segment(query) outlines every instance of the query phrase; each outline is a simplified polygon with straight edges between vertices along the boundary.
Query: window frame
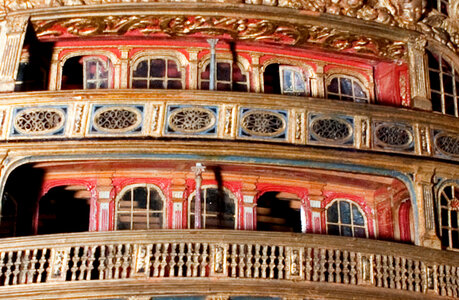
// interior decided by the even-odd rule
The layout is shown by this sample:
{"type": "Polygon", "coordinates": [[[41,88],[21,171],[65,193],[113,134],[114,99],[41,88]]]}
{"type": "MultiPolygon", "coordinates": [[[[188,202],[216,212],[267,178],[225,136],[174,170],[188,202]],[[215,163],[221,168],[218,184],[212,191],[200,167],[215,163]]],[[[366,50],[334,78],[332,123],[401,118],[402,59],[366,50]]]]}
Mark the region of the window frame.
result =
{"type": "Polygon", "coordinates": [[[435,51],[434,49],[426,49],[427,65],[427,71],[429,92],[430,98],[432,105],[432,112],[439,113],[448,116],[459,117],[459,75],[459,71],[449,57],[439,51],[435,51]],[[454,109],[454,115],[446,113],[446,106],[445,97],[452,97],[453,101],[454,109]],[[446,93],[444,89],[445,88],[444,81],[444,75],[452,77],[452,93],[446,93]],[[433,99],[433,94],[439,94],[441,103],[441,111],[434,110],[433,99]],[[438,74],[439,84],[440,90],[432,89],[432,81],[431,72],[438,74]],[[447,63],[449,68],[451,69],[451,73],[449,74],[443,71],[443,60],[447,63]],[[438,69],[433,69],[431,66],[431,60],[429,54],[435,60],[438,65],[438,69]]]}
{"type": "MultiPolygon", "coordinates": [[[[233,91],[233,84],[238,83],[240,84],[242,82],[233,82],[233,64],[236,63],[240,70],[242,74],[246,76],[246,80],[245,82],[247,89],[246,91],[234,91],[237,92],[250,92],[251,88],[250,83],[250,72],[245,68],[243,63],[239,60],[235,62],[235,61],[228,58],[222,58],[217,55],[216,61],[216,65],[218,70],[218,63],[228,63],[230,66],[230,71],[231,81],[219,81],[215,75],[215,91],[225,91],[223,90],[218,90],[217,87],[219,82],[225,84],[230,84],[231,90],[229,91],[233,91]]],[[[203,61],[200,65],[198,76],[198,86],[199,90],[208,90],[206,89],[202,89],[202,82],[209,82],[210,87],[210,79],[202,79],[201,74],[205,71],[207,67],[210,63],[210,58],[203,61]]],[[[209,70],[210,72],[210,67],[209,70]]]]}
{"type": "MultiPolygon", "coordinates": [[[[349,199],[343,198],[336,198],[331,201],[325,206],[325,215],[324,213],[325,221],[325,226],[326,234],[328,234],[329,230],[328,226],[329,224],[338,226],[339,230],[339,236],[345,236],[341,234],[341,227],[346,226],[351,227],[352,231],[352,237],[356,237],[354,235],[354,228],[356,227],[365,229],[365,238],[369,238],[369,233],[367,216],[366,216],[364,211],[359,204],[349,199]],[[343,224],[341,221],[340,209],[340,205],[339,205],[341,201],[348,202],[350,206],[350,210],[351,224],[343,224]],[[337,203],[337,207],[338,221],[337,223],[329,222],[328,219],[328,209],[335,203],[337,203]],[[352,211],[352,205],[355,205],[361,214],[364,220],[364,225],[357,225],[353,224],[354,217],[352,211]]],[[[357,238],[363,238],[362,236],[357,238]]]]}
{"type": "Polygon", "coordinates": [[[100,88],[98,87],[94,88],[95,90],[104,89],[109,89],[113,87],[112,78],[113,77],[111,63],[107,56],[107,58],[106,62],[99,56],[84,56],[82,57],[83,61],[83,89],[85,90],[89,90],[93,89],[87,87],[88,82],[92,82],[97,84],[96,85],[97,87],[100,82],[102,82],[106,80],[107,82],[107,88],[100,88]],[[96,74],[98,75],[99,73],[100,64],[102,64],[105,69],[107,70],[108,74],[106,79],[101,79],[98,77],[95,79],[88,79],[87,68],[87,63],[91,62],[92,61],[98,61],[96,74]]]}
{"type": "Polygon", "coordinates": [[[122,190],[117,194],[115,201],[115,211],[114,230],[144,230],[142,229],[133,229],[133,221],[134,211],[132,211],[133,207],[133,190],[139,187],[143,187],[147,189],[147,208],[137,211],[138,214],[144,213],[146,215],[148,227],[146,230],[156,229],[149,227],[149,214],[156,213],[162,213],[162,222],[159,229],[165,229],[167,226],[167,199],[160,187],[155,184],[151,183],[137,183],[135,184],[131,184],[124,186],[122,190]],[[150,203],[150,190],[151,188],[155,189],[162,201],[162,210],[148,210],[150,203]],[[118,229],[118,219],[120,213],[130,214],[130,229],[118,229]],[[122,211],[119,210],[119,204],[121,200],[127,192],[131,192],[130,203],[131,203],[130,210],[122,211]]]}
{"type": "MultiPolygon", "coordinates": [[[[185,90],[185,76],[186,71],[181,60],[178,58],[173,56],[161,55],[149,54],[151,55],[142,55],[134,59],[130,67],[130,71],[129,88],[134,89],[133,84],[134,80],[147,80],[147,87],[144,89],[150,89],[150,80],[161,80],[163,83],[163,89],[168,91],[167,84],[168,80],[173,80],[180,81],[181,85],[181,89],[174,89],[177,90],[185,90]],[[150,60],[162,59],[165,60],[165,77],[150,77],[150,60]],[[171,60],[175,62],[178,70],[180,71],[180,78],[168,78],[167,72],[168,68],[168,61],[171,60]],[[148,64],[147,77],[134,77],[134,73],[137,68],[139,64],[148,59],[148,64]]],[[[171,89],[169,90],[175,90],[171,89]]]]}
{"type": "MultiPolygon", "coordinates": [[[[310,96],[310,89],[309,78],[305,76],[304,71],[299,67],[288,65],[283,64],[279,64],[279,76],[281,92],[282,95],[290,95],[303,96],[305,97],[310,96]],[[284,89],[284,71],[286,70],[290,70],[293,74],[297,73],[300,74],[301,78],[303,81],[304,87],[304,91],[302,92],[295,91],[295,90],[291,92],[286,92],[284,89]]],[[[294,75],[293,78],[293,87],[295,88],[296,77],[294,75]]]]}
{"type": "MultiPolygon", "coordinates": [[[[201,187],[202,193],[202,197],[204,205],[201,206],[201,214],[202,218],[201,222],[202,226],[201,229],[206,229],[206,219],[205,215],[206,207],[206,201],[205,194],[204,190],[211,189],[216,189],[220,188],[216,185],[203,185],[201,187]]],[[[226,228],[229,229],[238,229],[238,199],[230,190],[223,186],[223,191],[227,194],[229,198],[233,200],[234,206],[234,228],[226,228]]],[[[191,216],[193,213],[193,220],[194,218],[194,210],[191,209],[191,205],[193,198],[196,194],[196,190],[188,196],[187,211],[187,228],[191,230],[191,216]]],[[[216,216],[215,214],[210,216],[216,216]]]]}
{"type": "MultiPolygon", "coordinates": [[[[451,213],[452,209],[450,204],[453,199],[459,200],[459,199],[454,198],[456,191],[459,195],[459,183],[453,182],[449,182],[440,187],[438,191],[437,198],[437,206],[438,212],[437,210],[438,222],[438,234],[443,248],[444,246],[446,250],[459,251],[459,247],[455,248],[453,247],[452,236],[452,231],[457,231],[459,236],[459,227],[453,229],[451,219],[451,213]],[[448,225],[446,226],[442,225],[442,209],[446,209],[448,214],[448,225]],[[448,231],[448,245],[443,245],[443,231],[444,229],[448,231]],[[451,200],[446,194],[444,189],[451,188],[453,197],[451,200]],[[442,205],[442,199],[445,199],[448,204],[447,206],[442,205]]],[[[457,220],[459,226],[459,209],[456,210],[457,220]]]]}
{"type": "Polygon", "coordinates": [[[368,104],[372,103],[372,94],[369,89],[367,84],[366,84],[359,78],[355,76],[349,75],[345,73],[334,73],[327,77],[325,84],[324,89],[325,98],[330,100],[347,101],[341,98],[344,97],[352,98],[354,103],[363,103],[368,104]],[[346,79],[350,79],[352,86],[352,95],[341,94],[341,86],[340,82],[341,78],[346,79]],[[361,89],[366,93],[366,102],[355,101],[357,99],[364,99],[361,97],[356,97],[355,95],[354,86],[355,82],[360,85],[361,89]],[[338,93],[329,92],[328,87],[331,83],[334,78],[338,79],[338,93]],[[339,99],[335,99],[329,98],[329,94],[335,95],[339,97],[339,99]]]}

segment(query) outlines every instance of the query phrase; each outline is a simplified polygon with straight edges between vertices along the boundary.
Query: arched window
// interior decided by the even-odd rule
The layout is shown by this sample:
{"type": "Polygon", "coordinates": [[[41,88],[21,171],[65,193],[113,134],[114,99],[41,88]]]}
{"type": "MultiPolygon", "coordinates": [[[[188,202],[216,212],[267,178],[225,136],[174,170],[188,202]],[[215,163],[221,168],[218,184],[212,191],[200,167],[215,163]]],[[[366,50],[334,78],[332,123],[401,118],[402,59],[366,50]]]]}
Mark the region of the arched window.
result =
{"type": "Polygon", "coordinates": [[[183,75],[178,62],[175,59],[169,58],[147,57],[149,58],[142,58],[134,64],[132,73],[131,82],[132,88],[157,89],[183,89],[184,84],[183,79],[183,75]]]}
{"type": "Polygon", "coordinates": [[[357,237],[368,237],[366,221],[364,214],[358,205],[351,201],[344,199],[336,199],[326,206],[326,215],[327,233],[333,235],[357,237]]]}
{"type": "Polygon", "coordinates": [[[99,56],[75,56],[66,60],[62,72],[62,81],[61,88],[64,89],[101,89],[112,88],[111,63],[107,57],[99,56]]]}
{"type": "MultiPolygon", "coordinates": [[[[238,91],[245,92],[249,91],[248,76],[247,72],[243,71],[240,65],[229,60],[217,60],[216,81],[216,90],[231,91],[238,91]]],[[[210,72],[210,64],[208,61],[201,72],[200,77],[200,88],[203,90],[209,90],[210,72]]]]}
{"type": "Polygon", "coordinates": [[[459,97],[459,74],[443,56],[439,54],[427,51],[429,68],[429,72],[430,88],[432,104],[432,110],[446,114],[458,117],[459,113],[458,101],[459,97]]]}
{"type": "Polygon", "coordinates": [[[430,2],[430,5],[432,9],[436,9],[437,11],[446,15],[448,15],[449,0],[432,0],[428,2],[430,2]]]}
{"type": "MultiPolygon", "coordinates": [[[[206,186],[208,187],[203,187],[201,195],[201,204],[202,228],[215,229],[235,229],[236,223],[236,199],[226,188],[220,189],[214,186],[206,186]]],[[[194,228],[195,216],[195,193],[193,193],[189,199],[188,216],[188,228],[194,228]]]]}
{"type": "Polygon", "coordinates": [[[268,65],[265,69],[263,76],[264,82],[264,92],[267,93],[281,94],[292,95],[305,96],[309,95],[309,80],[301,68],[293,66],[287,65],[281,65],[277,63],[273,63],[268,65]]]}
{"type": "Polygon", "coordinates": [[[132,230],[137,229],[156,229],[163,228],[165,223],[165,197],[160,189],[156,185],[150,184],[136,184],[125,187],[119,194],[116,203],[116,229],[128,229],[132,230]]]}
{"type": "Polygon", "coordinates": [[[440,189],[438,197],[438,206],[439,232],[443,246],[448,249],[459,249],[459,186],[455,184],[449,184],[440,189]]]}
{"type": "Polygon", "coordinates": [[[327,99],[335,99],[345,101],[350,101],[362,103],[369,103],[369,98],[368,91],[364,88],[360,81],[355,78],[350,76],[340,75],[334,75],[328,82],[326,89],[327,99]]]}

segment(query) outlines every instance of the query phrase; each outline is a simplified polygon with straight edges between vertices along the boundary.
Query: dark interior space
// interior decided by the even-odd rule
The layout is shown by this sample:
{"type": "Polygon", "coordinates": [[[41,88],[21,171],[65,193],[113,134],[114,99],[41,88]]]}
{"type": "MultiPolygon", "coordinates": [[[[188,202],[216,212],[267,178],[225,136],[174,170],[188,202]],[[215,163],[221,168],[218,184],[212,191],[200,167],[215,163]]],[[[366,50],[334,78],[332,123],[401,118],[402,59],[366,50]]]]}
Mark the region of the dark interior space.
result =
{"type": "Polygon", "coordinates": [[[68,59],[65,63],[63,67],[62,74],[62,83],[61,88],[62,90],[79,89],[83,89],[83,71],[82,56],[77,56],[68,59]]]}
{"type": "Polygon", "coordinates": [[[279,69],[279,64],[271,64],[266,67],[263,77],[264,79],[264,91],[265,93],[276,94],[280,94],[281,92],[280,84],[279,69]]]}
{"type": "Polygon", "coordinates": [[[290,194],[278,192],[266,192],[257,200],[257,231],[270,231],[293,232],[301,232],[301,231],[300,200],[290,194]]]}

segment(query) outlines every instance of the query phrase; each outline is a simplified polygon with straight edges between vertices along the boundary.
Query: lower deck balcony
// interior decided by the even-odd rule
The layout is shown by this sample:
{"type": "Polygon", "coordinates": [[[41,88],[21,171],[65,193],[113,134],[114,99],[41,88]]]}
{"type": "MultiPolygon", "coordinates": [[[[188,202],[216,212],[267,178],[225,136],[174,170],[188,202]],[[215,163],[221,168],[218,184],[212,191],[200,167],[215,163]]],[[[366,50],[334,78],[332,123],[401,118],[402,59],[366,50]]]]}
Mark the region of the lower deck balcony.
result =
{"type": "Polygon", "coordinates": [[[223,230],[159,230],[155,231],[122,231],[61,234],[2,239],[0,246],[0,299],[156,299],[161,296],[176,297],[180,296],[232,298],[237,297],[320,299],[439,299],[457,298],[459,293],[459,258],[457,253],[401,244],[364,239],[305,234],[223,230]]]}

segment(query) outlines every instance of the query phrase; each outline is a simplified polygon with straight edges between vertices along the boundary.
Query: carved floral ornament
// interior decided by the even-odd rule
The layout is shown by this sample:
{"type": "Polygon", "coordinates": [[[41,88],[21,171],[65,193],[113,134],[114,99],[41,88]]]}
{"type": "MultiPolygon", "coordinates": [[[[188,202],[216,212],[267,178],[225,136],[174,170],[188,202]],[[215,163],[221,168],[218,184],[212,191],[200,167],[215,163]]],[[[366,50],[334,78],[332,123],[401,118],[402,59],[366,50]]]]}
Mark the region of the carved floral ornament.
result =
{"type": "Polygon", "coordinates": [[[244,41],[261,41],[299,46],[306,43],[319,45],[331,49],[342,51],[365,53],[396,59],[403,58],[406,48],[404,42],[393,41],[386,39],[357,35],[333,28],[257,19],[234,18],[219,16],[107,16],[105,17],[93,17],[36,21],[33,24],[38,37],[46,39],[56,37],[112,35],[136,34],[148,36],[156,35],[163,36],[221,36],[235,40],[244,41]]]}

